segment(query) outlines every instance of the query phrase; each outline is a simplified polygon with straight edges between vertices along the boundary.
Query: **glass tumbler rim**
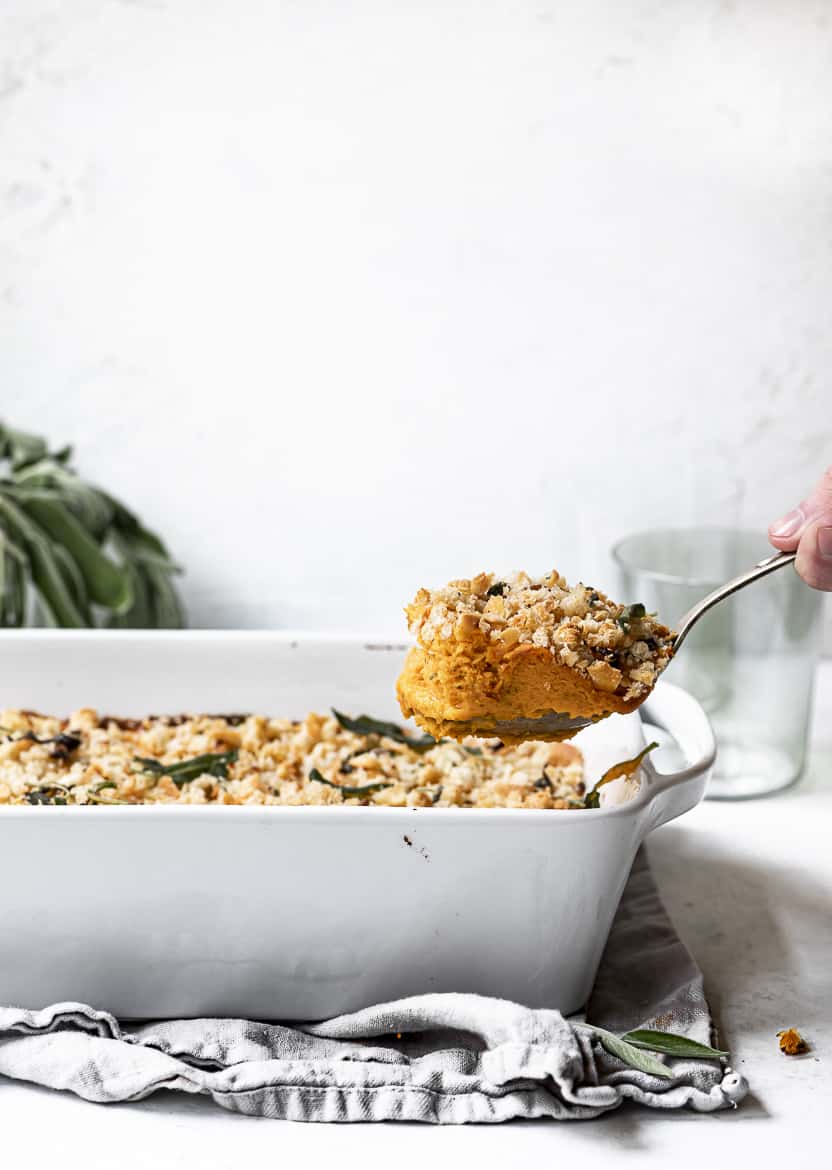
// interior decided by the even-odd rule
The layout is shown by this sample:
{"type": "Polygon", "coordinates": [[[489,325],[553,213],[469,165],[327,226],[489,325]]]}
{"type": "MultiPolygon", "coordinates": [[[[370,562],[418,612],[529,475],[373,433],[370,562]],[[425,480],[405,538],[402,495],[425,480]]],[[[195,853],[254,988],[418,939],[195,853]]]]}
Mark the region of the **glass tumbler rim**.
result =
{"type": "MultiPolygon", "coordinates": [[[[615,563],[622,571],[639,573],[661,582],[686,586],[715,587],[723,583],[723,578],[707,575],[697,576],[681,573],[673,573],[657,570],[636,560],[628,559],[623,550],[627,544],[644,537],[677,536],[684,533],[711,534],[722,534],[726,536],[755,538],[765,542],[765,535],[758,530],[720,525],[687,525],[676,527],[663,527],[632,532],[617,540],[612,546],[610,554],[615,563]]],[[[777,550],[771,548],[772,554],[777,550]]]]}

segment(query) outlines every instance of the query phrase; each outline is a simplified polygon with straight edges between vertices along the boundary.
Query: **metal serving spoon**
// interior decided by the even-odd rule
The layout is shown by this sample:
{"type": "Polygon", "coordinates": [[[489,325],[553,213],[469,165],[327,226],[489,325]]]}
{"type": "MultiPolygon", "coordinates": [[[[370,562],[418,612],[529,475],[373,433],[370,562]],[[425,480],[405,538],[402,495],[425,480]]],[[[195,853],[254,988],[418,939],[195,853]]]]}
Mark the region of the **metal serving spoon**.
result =
{"type": "MultiPolygon", "coordinates": [[[[572,735],[604,717],[574,717],[553,711],[537,718],[520,718],[512,720],[497,721],[486,728],[477,726],[477,720],[459,722],[458,729],[466,734],[491,736],[520,735],[532,739],[541,734],[549,736],[565,733],[572,735]]],[[[674,656],[695,624],[703,615],[717,604],[754,581],[776,570],[794,562],[797,552],[781,552],[763,560],[747,571],[724,584],[706,596],[681,618],[673,647],[674,656]]]]}

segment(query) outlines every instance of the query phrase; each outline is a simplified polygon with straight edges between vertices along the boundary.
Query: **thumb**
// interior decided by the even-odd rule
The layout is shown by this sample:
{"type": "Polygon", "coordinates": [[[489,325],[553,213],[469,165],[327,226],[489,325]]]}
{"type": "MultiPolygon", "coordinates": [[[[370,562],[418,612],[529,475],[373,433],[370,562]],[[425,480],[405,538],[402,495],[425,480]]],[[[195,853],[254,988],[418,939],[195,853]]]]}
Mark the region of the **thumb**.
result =
{"type": "Polygon", "coordinates": [[[807,530],[813,523],[822,520],[828,525],[832,527],[832,466],[826,471],[812,493],[794,509],[770,525],[768,532],[770,543],[776,548],[782,551],[794,551],[800,545],[807,530]]]}
{"type": "Polygon", "coordinates": [[[807,523],[800,538],[795,565],[795,569],[803,580],[811,587],[820,590],[832,591],[832,514],[807,523]]]}

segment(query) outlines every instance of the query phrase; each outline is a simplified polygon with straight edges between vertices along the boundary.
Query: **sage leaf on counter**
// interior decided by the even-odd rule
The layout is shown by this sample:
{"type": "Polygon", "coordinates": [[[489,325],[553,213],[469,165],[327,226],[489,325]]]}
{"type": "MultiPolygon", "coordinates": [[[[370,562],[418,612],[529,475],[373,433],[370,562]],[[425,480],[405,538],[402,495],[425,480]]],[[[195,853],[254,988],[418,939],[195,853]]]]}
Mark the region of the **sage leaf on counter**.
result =
{"type": "Polygon", "coordinates": [[[605,1030],[593,1026],[591,1029],[605,1050],[631,1067],[651,1075],[671,1080],[674,1074],[667,1066],[644,1050],[605,1030]]]}
{"type": "Polygon", "coordinates": [[[154,758],[134,757],[134,762],[140,765],[140,770],[158,776],[167,776],[179,787],[186,783],[206,774],[216,778],[228,779],[228,766],[238,759],[238,749],[235,748],[223,753],[206,753],[189,759],[166,765],[154,758]]]}
{"type": "Polygon", "coordinates": [[[654,1051],[680,1059],[700,1059],[717,1060],[730,1056],[727,1051],[715,1049],[680,1035],[651,1029],[637,1029],[619,1036],[597,1026],[588,1024],[576,1025],[594,1036],[606,1051],[631,1067],[655,1076],[670,1079],[675,1075],[667,1066],[649,1054],[654,1051]]]}
{"type": "Polygon", "coordinates": [[[409,735],[405,730],[395,723],[377,720],[367,715],[361,715],[354,718],[346,715],[333,708],[333,714],[342,728],[355,733],[365,735],[378,735],[407,746],[417,752],[424,752],[435,746],[438,741],[428,734],[417,737],[409,735]]]}
{"type": "Polygon", "coordinates": [[[680,1035],[649,1029],[640,1029],[624,1034],[621,1039],[634,1047],[653,1051],[679,1058],[702,1059],[720,1059],[730,1056],[727,1051],[715,1049],[680,1035]]]}
{"type": "Polygon", "coordinates": [[[324,777],[317,768],[311,768],[308,779],[340,790],[345,796],[358,797],[370,795],[379,790],[393,786],[390,782],[384,781],[372,783],[362,786],[355,786],[341,785],[324,777]]]}

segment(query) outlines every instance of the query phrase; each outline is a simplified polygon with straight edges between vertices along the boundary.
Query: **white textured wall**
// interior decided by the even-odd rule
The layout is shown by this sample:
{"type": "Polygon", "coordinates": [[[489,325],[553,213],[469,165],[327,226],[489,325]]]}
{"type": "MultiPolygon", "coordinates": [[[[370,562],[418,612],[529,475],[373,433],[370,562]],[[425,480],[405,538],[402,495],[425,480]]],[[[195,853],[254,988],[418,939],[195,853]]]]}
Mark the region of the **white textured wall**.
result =
{"type": "Polygon", "coordinates": [[[193,624],[349,626],[399,631],[401,606],[417,585],[490,567],[558,568],[599,584],[611,582],[607,546],[629,528],[691,513],[691,487],[737,475],[746,485],[743,521],[759,525],[791,504],[832,458],[832,12],[827,0],[618,0],[410,3],[403,0],[256,3],[245,0],[1,0],[0,18],[0,415],[77,445],[79,465],[136,506],[189,567],[185,585],[193,624]]]}

